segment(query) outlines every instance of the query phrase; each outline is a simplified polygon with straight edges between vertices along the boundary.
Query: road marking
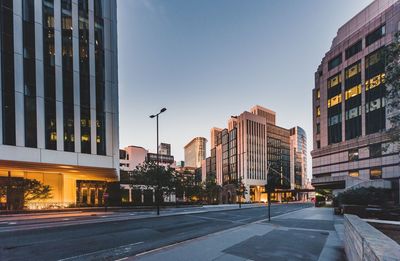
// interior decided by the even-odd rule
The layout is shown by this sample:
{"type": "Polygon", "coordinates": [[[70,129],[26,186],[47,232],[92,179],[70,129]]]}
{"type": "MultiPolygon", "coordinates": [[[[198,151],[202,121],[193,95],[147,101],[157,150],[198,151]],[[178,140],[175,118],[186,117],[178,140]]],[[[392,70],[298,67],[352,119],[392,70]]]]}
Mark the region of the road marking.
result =
{"type": "Polygon", "coordinates": [[[128,215],[132,216],[135,216],[137,214],[132,213],[128,215]]]}
{"type": "Polygon", "coordinates": [[[18,223],[14,222],[8,222],[8,225],[16,225],[18,223]]]}
{"type": "Polygon", "coordinates": [[[65,221],[69,221],[71,219],[67,218],[65,218],[61,220],[65,221]]]}
{"type": "MultiPolygon", "coordinates": [[[[130,253],[128,252],[132,250],[132,248],[145,242],[141,241],[139,242],[138,242],[113,248],[104,250],[97,251],[85,254],[70,257],[63,259],[58,260],[60,261],[81,260],[90,257],[97,257],[93,260],[100,259],[105,259],[108,257],[114,257],[117,255],[125,254],[130,253]]],[[[119,259],[122,260],[124,259],[119,259]]]]}

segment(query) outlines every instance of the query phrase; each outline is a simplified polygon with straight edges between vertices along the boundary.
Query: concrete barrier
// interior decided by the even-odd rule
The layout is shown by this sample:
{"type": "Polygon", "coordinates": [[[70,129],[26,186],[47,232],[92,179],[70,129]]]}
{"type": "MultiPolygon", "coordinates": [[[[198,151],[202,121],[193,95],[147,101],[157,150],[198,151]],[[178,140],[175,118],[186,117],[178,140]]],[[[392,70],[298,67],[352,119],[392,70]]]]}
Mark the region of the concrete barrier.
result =
{"type": "Polygon", "coordinates": [[[359,216],[344,214],[344,229],[345,233],[344,240],[345,252],[349,261],[379,261],[389,261],[400,260],[400,245],[358,217],[359,216]]]}

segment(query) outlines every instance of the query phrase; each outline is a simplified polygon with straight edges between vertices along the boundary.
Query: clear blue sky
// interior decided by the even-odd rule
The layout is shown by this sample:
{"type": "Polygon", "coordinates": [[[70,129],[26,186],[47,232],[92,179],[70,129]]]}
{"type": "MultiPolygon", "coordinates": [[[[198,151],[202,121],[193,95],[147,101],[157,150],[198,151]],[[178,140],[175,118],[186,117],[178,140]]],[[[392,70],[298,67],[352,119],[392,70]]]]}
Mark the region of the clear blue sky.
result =
{"type": "MultiPolygon", "coordinates": [[[[160,141],[172,144],[172,152],[177,160],[183,160],[183,146],[195,136],[203,136],[209,139],[211,126],[226,127],[229,116],[239,114],[257,103],[277,112],[277,125],[288,128],[298,125],[307,131],[310,152],[312,143],[312,108],[311,91],[314,85],[314,74],[325,52],[329,50],[331,42],[339,27],[369,4],[372,0],[266,0],[262,1],[226,0],[118,0],[119,81],[120,121],[120,146],[137,145],[155,151],[156,145],[155,120],[149,119],[148,115],[158,112],[163,106],[168,109],[160,118],[160,141]]],[[[308,167],[311,171],[311,160],[308,167]]]]}

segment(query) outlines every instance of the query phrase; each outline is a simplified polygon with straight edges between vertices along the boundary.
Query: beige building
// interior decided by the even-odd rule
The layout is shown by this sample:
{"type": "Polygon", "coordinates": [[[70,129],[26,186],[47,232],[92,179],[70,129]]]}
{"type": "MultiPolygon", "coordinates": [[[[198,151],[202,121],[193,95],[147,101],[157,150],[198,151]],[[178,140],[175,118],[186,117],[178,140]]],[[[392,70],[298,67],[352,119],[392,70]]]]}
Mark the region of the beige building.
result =
{"type": "Polygon", "coordinates": [[[200,168],[202,164],[202,159],[203,161],[206,157],[206,147],[207,139],[203,137],[197,137],[193,139],[184,147],[185,166],[190,167],[200,168]]]}

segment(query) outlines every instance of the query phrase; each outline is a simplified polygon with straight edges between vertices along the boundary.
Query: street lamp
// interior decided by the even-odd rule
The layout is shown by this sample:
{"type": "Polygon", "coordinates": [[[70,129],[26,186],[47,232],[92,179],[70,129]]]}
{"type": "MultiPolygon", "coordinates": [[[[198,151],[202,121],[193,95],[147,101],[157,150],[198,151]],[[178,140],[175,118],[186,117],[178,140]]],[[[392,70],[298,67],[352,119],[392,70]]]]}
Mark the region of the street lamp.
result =
{"type": "Polygon", "coordinates": [[[156,118],[157,132],[157,145],[156,152],[157,158],[156,156],[157,168],[157,182],[156,197],[157,211],[157,215],[160,215],[160,211],[159,194],[160,185],[159,170],[159,148],[158,150],[159,142],[159,115],[167,110],[166,108],[162,108],[159,113],[151,115],[150,114],[150,118],[156,118]]]}

